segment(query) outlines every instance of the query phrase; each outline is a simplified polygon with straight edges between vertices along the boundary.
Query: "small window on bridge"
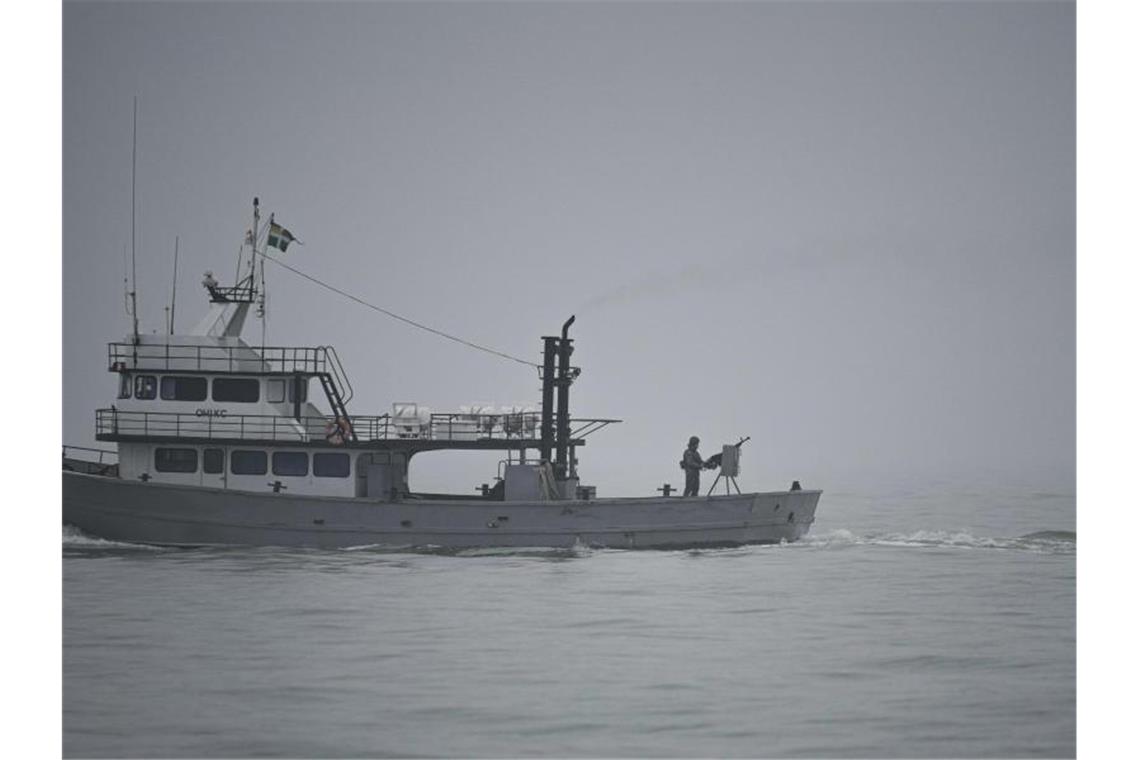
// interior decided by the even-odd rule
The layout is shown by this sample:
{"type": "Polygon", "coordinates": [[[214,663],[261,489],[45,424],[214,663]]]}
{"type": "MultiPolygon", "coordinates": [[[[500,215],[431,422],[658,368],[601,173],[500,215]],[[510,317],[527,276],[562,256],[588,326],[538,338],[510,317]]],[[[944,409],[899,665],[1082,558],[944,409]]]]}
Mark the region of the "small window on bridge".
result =
{"type": "Polygon", "coordinates": [[[293,377],[287,380],[283,378],[267,379],[266,392],[268,403],[283,403],[286,398],[286,387],[288,391],[288,403],[297,403],[298,388],[300,392],[300,402],[305,403],[308,399],[309,377],[302,377],[299,384],[293,377]]]}
{"type": "Polygon", "coordinates": [[[276,378],[271,378],[266,381],[267,402],[272,403],[280,403],[284,402],[285,396],[285,383],[284,379],[276,378]]]}
{"type": "Polygon", "coordinates": [[[288,384],[289,388],[289,399],[290,403],[294,403],[298,401],[298,390],[299,392],[299,401],[303,403],[308,400],[309,377],[302,377],[299,382],[295,379],[290,379],[288,384]]]}
{"type": "Polygon", "coordinates": [[[166,400],[193,401],[204,401],[207,397],[207,383],[205,377],[181,376],[164,376],[161,380],[161,399],[166,400]]]}
{"type": "Polygon", "coordinates": [[[135,398],[142,400],[150,400],[156,398],[157,386],[157,381],[155,376],[151,375],[139,375],[135,377],[134,386],[135,398]]]}
{"type": "Polygon", "coordinates": [[[214,401],[222,402],[256,403],[260,397],[260,381],[255,378],[224,378],[218,377],[213,380],[212,396],[214,401]]]}

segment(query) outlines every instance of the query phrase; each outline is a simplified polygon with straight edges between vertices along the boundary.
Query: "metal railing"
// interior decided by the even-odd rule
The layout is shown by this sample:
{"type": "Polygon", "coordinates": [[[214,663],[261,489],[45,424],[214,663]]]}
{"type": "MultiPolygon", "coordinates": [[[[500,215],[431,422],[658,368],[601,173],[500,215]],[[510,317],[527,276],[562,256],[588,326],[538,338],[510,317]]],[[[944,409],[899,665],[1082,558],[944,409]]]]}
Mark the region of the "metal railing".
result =
{"type": "Polygon", "coordinates": [[[328,372],[328,355],[331,349],[325,346],[309,347],[268,347],[204,345],[150,344],[144,343],[137,345],[128,342],[108,343],[108,365],[112,370],[131,369],[231,372],[253,371],[287,373],[294,372],[316,374],[328,372]]]}
{"type": "Polygon", "coordinates": [[[539,428],[540,414],[532,412],[496,413],[435,413],[422,417],[393,417],[393,423],[399,436],[405,438],[423,438],[449,440],[534,439],[539,428]]]}
{"type": "Polygon", "coordinates": [[[118,452],[109,450],[88,447],[63,445],[62,471],[109,477],[117,477],[119,472],[118,452]],[[115,461],[106,461],[111,459],[115,461]]]}
{"type": "Polygon", "coordinates": [[[208,288],[212,303],[253,303],[256,297],[256,293],[251,280],[247,278],[246,283],[233,286],[213,286],[208,288]]]}
{"type": "Polygon", "coordinates": [[[335,350],[332,346],[321,346],[317,348],[322,352],[331,378],[341,398],[341,403],[346,404],[353,396],[354,390],[346,374],[335,350]]]}
{"type": "MultiPolygon", "coordinates": [[[[299,419],[277,415],[221,415],[163,412],[125,411],[113,408],[96,409],[96,436],[102,440],[115,440],[123,438],[171,438],[268,441],[305,443],[326,441],[339,442],[347,431],[331,416],[304,416],[299,419]]],[[[419,417],[406,417],[387,415],[350,415],[347,419],[359,442],[400,440],[463,441],[535,441],[539,428],[539,413],[491,414],[436,413],[419,417]]],[[[619,420],[609,419],[576,419],[571,421],[578,432],[576,439],[619,420]]]]}
{"type": "Polygon", "coordinates": [[[622,420],[612,419],[572,419],[569,421],[572,428],[570,433],[570,437],[576,439],[583,438],[611,424],[618,423],[622,420]]]}
{"type": "Polygon", "coordinates": [[[145,344],[134,345],[128,342],[108,343],[108,367],[113,371],[124,369],[139,369],[155,371],[188,371],[254,373],[300,373],[308,375],[329,374],[343,403],[353,396],[353,389],[334,348],[330,346],[302,347],[270,346],[266,347],[211,345],[145,344]]]}
{"type": "MultiPolygon", "coordinates": [[[[63,457],[68,458],[69,453],[81,452],[98,454],[94,462],[100,465],[111,464],[117,463],[119,455],[117,450],[100,449],[89,447],[69,445],[63,445],[63,457]],[[115,461],[111,462],[105,461],[105,457],[109,459],[113,457],[115,461]]],[[[71,457],[74,458],[81,458],[90,461],[90,457],[83,457],[71,457]]]]}
{"type": "MultiPolygon", "coordinates": [[[[322,416],[309,416],[298,419],[277,415],[220,415],[181,413],[126,411],[115,409],[98,409],[96,413],[96,436],[103,439],[132,438],[171,438],[268,440],[304,443],[324,440],[337,434],[330,426],[334,418],[322,416]]],[[[379,425],[378,418],[361,417],[349,420],[360,436],[361,432],[377,433],[379,425]]]]}

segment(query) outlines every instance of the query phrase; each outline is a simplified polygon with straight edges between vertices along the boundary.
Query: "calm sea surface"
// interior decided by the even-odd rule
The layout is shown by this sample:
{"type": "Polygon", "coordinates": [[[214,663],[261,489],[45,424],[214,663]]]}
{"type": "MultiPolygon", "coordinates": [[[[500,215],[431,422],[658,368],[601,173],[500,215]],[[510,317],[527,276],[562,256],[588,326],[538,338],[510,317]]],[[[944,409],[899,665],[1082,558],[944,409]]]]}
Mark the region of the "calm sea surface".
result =
{"type": "Polygon", "coordinates": [[[859,492],[825,491],[810,539],[791,545],[696,551],[473,551],[458,553],[255,549],[201,550],[156,549],[104,542],[64,530],[64,753],[68,756],[657,756],[906,756],[1071,756],[1075,754],[1075,521],[1073,493],[1008,487],[964,489],[944,485],[859,492]]]}

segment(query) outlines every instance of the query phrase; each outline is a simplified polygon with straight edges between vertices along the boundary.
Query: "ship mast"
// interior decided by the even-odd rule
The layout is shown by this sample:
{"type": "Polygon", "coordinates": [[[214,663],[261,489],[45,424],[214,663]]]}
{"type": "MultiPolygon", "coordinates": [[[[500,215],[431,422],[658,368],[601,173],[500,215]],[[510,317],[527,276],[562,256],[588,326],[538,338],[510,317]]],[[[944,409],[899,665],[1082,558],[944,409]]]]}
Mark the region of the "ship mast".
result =
{"type": "Polygon", "coordinates": [[[251,239],[251,256],[249,274],[249,278],[250,300],[252,301],[256,292],[255,283],[255,279],[257,260],[257,242],[260,232],[259,228],[260,222],[260,215],[259,200],[256,196],[253,201],[253,223],[251,239]]]}
{"type": "Polygon", "coordinates": [[[137,366],[137,347],[140,341],[137,311],[136,264],[136,169],[137,147],[137,95],[133,102],[132,146],[131,227],[131,289],[129,294],[131,305],[132,327],[132,342],[135,347],[134,352],[135,363],[137,366]]]}
{"type": "MultiPolygon", "coordinates": [[[[257,262],[258,251],[257,244],[259,233],[258,229],[260,216],[258,201],[255,197],[254,217],[253,258],[250,277],[251,301],[256,293],[257,315],[261,321],[261,345],[263,352],[266,341],[266,304],[265,281],[265,248],[268,244],[268,240],[262,248],[261,257],[260,276],[261,284],[260,291],[256,287],[256,279],[258,275],[257,262]]],[[[270,224],[272,225],[274,217],[271,213],[270,224]]]]}
{"type": "Polygon", "coordinates": [[[175,239],[171,298],[169,310],[169,334],[173,336],[174,332],[175,307],[177,283],[178,257],[179,238],[177,235],[175,239]]]}

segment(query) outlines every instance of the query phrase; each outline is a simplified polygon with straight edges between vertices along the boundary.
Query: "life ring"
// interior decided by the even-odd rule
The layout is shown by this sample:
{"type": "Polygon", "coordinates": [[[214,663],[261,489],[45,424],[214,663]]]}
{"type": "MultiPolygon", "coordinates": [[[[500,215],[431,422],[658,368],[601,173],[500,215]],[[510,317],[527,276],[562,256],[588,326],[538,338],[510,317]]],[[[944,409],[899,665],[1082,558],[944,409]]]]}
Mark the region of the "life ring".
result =
{"type": "Polygon", "coordinates": [[[326,427],[325,434],[326,441],[334,445],[343,445],[351,436],[352,429],[348,419],[340,417],[330,421],[326,427]]]}

